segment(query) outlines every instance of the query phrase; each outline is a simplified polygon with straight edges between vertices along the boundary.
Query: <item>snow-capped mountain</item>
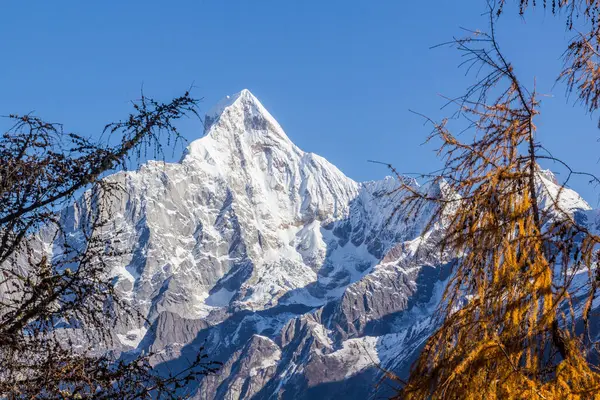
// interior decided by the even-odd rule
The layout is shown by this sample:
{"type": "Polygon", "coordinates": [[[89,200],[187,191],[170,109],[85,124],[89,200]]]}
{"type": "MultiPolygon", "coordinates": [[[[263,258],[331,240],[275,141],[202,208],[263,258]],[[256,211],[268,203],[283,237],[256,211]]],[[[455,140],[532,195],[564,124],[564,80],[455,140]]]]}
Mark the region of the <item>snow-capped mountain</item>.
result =
{"type": "MultiPolygon", "coordinates": [[[[431,210],[425,209],[410,218],[400,210],[398,194],[390,194],[397,185],[394,179],[362,183],[354,182],[321,156],[302,151],[288,139],[280,125],[247,89],[222,101],[205,116],[205,135],[189,145],[179,163],[148,162],[134,172],[122,172],[106,178],[120,183],[126,190],[107,210],[122,248],[130,250],[128,255],[113,261],[118,289],[153,323],[150,327],[137,320],[121,325],[115,334],[123,351],[158,351],[157,368],[175,370],[193,358],[199,346],[206,346],[212,358],[224,362],[222,371],[187,388],[199,399],[242,399],[367,398],[391,393],[387,384],[377,385],[382,376],[379,366],[403,375],[433,328],[432,316],[449,272],[449,258],[431,248],[441,229],[438,225],[420,235],[431,210]]],[[[83,222],[80,218],[83,200],[64,211],[65,224],[75,237],[83,222]]],[[[566,190],[560,198],[567,198],[570,211],[591,209],[575,192],[566,190]]],[[[551,192],[557,187],[550,172],[540,177],[540,186],[551,192]]],[[[586,211],[589,218],[595,218],[592,211],[586,211]]]]}

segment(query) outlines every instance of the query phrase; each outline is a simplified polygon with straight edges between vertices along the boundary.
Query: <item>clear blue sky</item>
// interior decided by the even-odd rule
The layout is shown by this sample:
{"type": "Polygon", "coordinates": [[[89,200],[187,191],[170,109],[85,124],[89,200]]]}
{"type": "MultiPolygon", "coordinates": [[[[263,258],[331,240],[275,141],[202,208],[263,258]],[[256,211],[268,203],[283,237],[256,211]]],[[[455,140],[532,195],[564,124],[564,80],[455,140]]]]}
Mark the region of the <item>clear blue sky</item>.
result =
{"type": "MultiPolygon", "coordinates": [[[[486,29],[485,0],[438,1],[365,0],[204,0],[172,1],[138,0],[94,2],[78,1],[7,1],[0,2],[0,114],[33,112],[47,119],[64,123],[66,128],[95,137],[105,123],[125,116],[129,110],[128,100],[136,98],[143,83],[146,94],[166,100],[195,84],[194,95],[205,98],[201,106],[205,111],[224,96],[248,87],[280,122],[288,134],[302,149],[323,155],[356,181],[378,179],[387,174],[384,167],[366,163],[367,158],[390,162],[403,172],[426,172],[437,168],[433,145],[420,146],[429,130],[409,108],[436,118],[443,116],[441,95],[454,96],[461,94],[469,81],[457,67],[461,57],[453,50],[429,48],[461,33],[459,27],[486,29]]],[[[512,8],[498,26],[500,42],[523,80],[530,83],[536,78],[538,91],[550,95],[543,100],[542,116],[538,121],[540,139],[555,155],[563,158],[577,168],[599,174],[600,132],[596,127],[597,115],[592,118],[566,100],[562,84],[552,88],[561,64],[560,56],[571,34],[565,31],[564,21],[540,9],[522,20],[512,8]]],[[[598,191],[581,179],[572,185],[597,207],[598,191]]],[[[202,135],[201,122],[192,120],[183,123],[184,134],[190,141],[202,135]]]]}

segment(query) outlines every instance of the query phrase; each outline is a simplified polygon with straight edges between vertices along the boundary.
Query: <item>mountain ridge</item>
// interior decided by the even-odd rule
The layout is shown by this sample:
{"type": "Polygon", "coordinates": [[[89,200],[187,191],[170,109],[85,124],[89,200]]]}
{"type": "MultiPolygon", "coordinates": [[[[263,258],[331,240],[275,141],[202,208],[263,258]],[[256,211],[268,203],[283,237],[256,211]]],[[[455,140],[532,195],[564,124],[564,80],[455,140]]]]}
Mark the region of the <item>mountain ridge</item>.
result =
{"type": "MultiPolygon", "coordinates": [[[[385,388],[373,386],[383,376],[379,366],[405,376],[411,362],[435,326],[432,316],[450,271],[452,255],[436,251],[436,243],[444,228],[437,222],[426,232],[422,232],[433,210],[429,206],[411,218],[397,208],[402,195],[393,191],[398,186],[394,178],[359,183],[349,178],[323,157],[302,151],[287,136],[281,126],[249,91],[243,90],[216,105],[205,119],[205,135],[189,144],[179,163],[149,162],[134,171],[119,173],[106,178],[122,184],[126,192],[105,211],[112,224],[112,232],[121,231],[119,248],[129,250],[128,255],[113,262],[117,288],[150,321],[151,325],[129,320],[114,331],[118,350],[124,353],[154,351],[157,370],[176,371],[203,346],[224,366],[222,371],[188,387],[197,399],[336,398],[345,393],[351,399],[385,394],[385,388]]],[[[597,215],[575,192],[565,190],[569,211],[582,213],[594,224],[597,215]]],[[[82,227],[77,210],[86,206],[84,198],[62,213],[66,225],[75,235],[82,227]]],[[[557,186],[546,172],[540,179],[540,189],[555,194],[557,186]]],[[[411,179],[417,189],[444,192],[443,187],[421,188],[411,179]]]]}

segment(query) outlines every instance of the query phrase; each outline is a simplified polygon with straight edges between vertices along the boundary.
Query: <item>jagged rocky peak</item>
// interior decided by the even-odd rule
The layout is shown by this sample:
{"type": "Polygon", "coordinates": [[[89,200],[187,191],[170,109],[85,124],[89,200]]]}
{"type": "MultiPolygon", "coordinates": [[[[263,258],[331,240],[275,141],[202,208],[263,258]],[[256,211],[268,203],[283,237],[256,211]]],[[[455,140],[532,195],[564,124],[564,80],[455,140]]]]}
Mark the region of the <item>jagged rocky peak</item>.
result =
{"type": "Polygon", "coordinates": [[[232,95],[229,95],[222,99],[205,114],[205,131],[209,130],[213,123],[217,121],[223,115],[235,114],[240,110],[247,114],[247,116],[258,116],[262,114],[271,118],[272,120],[272,117],[256,97],[247,89],[243,89],[243,90],[232,95]]]}
{"type": "Polygon", "coordinates": [[[347,177],[338,169],[323,158],[311,153],[307,153],[298,148],[287,136],[281,126],[250,91],[244,89],[238,93],[227,97],[221,101],[205,115],[205,136],[192,142],[188,147],[182,160],[183,164],[214,178],[227,181],[233,194],[243,195],[253,201],[268,204],[271,213],[279,209],[285,212],[290,210],[302,220],[308,210],[310,214],[324,214],[331,209],[337,210],[336,214],[342,213],[348,202],[356,195],[358,184],[347,177]]]}
{"type": "Polygon", "coordinates": [[[284,142],[290,146],[294,146],[276,120],[254,95],[249,90],[245,89],[237,93],[225,97],[206,113],[204,119],[204,131],[205,135],[216,140],[226,140],[232,135],[244,135],[248,136],[261,135],[263,140],[268,139],[280,141],[284,142]]]}
{"type": "Polygon", "coordinates": [[[211,165],[220,164],[226,160],[227,167],[232,167],[239,160],[245,169],[249,159],[259,158],[263,152],[268,160],[272,154],[291,156],[295,159],[302,156],[303,152],[289,139],[280,125],[253,94],[249,90],[245,89],[235,94],[225,97],[206,113],[204,121],[204,137],[191,142],[187,148],[182,158],[182,162],[190,161],[207,160],[211,165]]]}

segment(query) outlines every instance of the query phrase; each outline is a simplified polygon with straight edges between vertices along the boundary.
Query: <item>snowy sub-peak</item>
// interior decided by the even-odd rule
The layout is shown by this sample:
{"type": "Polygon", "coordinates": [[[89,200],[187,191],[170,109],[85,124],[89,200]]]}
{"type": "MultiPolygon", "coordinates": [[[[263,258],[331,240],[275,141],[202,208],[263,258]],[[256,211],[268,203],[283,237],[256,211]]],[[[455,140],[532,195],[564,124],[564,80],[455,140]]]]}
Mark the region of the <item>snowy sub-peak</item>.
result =
{"type": "MultiPolygon", "coordinates": [[[[437,252],[435,244],[444,230],[439,223],[422,232],[434,208],[424,206],[416,216],[409,216],[398,207],[402,199],[394,178],[362,183],[355,182],[322,157],[298,149],[274,118],[247,89],[220,101],[205,117],[205,135],[190,143],[179,163],[148,162],[133,172],[122,172],[106,178],[119,182],[127,191],[106,211],[115,229],[105,235],[128,254],[113,261],[116,289],[151,321],[151,327],[139,319],[115,328],[115,341],[123,351],[154,351],[158,371],[173,372],[195,358],[199,346],[204,346],[213,359],[224,363],[221,373],[190,384],[185,390],[199,399],[334,399],[342,397],[357,399],[386,395],[374,392],[382,371],[374,363],[404,376],[424,341],[435,327],[432,317],[447,278],[451,256],[437,252]]],[[[84,198],[63,212],[65,228],[76,239],[84,221],[80,216],[86,204],[84,198]]],[[[564,192],[570,210],[589,209],[574,192],[564,192]]],[[[448,196],[448,186],[442,182],[421,189],[435,195],[448,196]]],[[[556,194],[557,186],[547,173],[540,177],[540,188],[556,194]]],[[[416,181],[406,179],[418,189],[416,181]]]]}
{"type": "Polygon", "coordinates": [[[540,196],[540,202],[542,209],[550,210],[550,214],[558,217],[557,212],[551,211],[555,208],[555,203],[560,205],[562,210],[572,214],[577,211],[592,210],[591,206],[575,191],[565,186],[561,186],[553,172],[548,169],[539,169],[538,175],[537,190],[540,196]]]}

